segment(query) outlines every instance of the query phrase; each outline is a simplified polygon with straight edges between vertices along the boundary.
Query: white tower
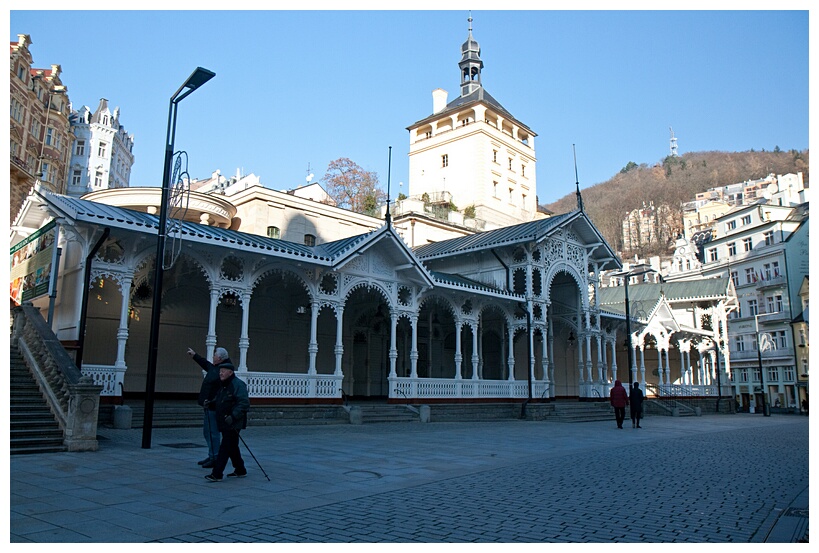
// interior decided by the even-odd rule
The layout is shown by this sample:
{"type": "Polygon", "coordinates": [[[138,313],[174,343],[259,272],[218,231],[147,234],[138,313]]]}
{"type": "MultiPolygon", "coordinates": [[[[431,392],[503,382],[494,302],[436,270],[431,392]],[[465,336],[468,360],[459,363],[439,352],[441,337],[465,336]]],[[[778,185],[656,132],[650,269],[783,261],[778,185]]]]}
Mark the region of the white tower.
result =
{"type": "Polygon", "coordinates": [[[71,113],[70,122],[75,138],[72,148],[70,165],[67,171],[67,194],[74,196],[80,196],[89,192],[106,189],[128,187],[134,158],[133,152],[134,140],[133,135],[128,135],[119,121],[119,108],[115,108],[113,112],[109,109],[107,100],[102,98],[97,109],[92,113],[88,106],[83,106],[78,110],[71,113]]]}
{"type": "Polygon", "coordinates": [[[470,16],[468,37],[461,47],[459,66],[461,95],[447,104],[447,92],[441,89],[433,91],[433,113],[408,127],[410,134],[409,167],[409,196],[442,207],[454,205],[459,211],[474,205],[476,219],[485,221],[487,230],[533,220],[537,211],[536,164],[534,141],[536,134],[527,126],[518,120],[484,89],[481,78],[483,66],[478,42],[472,36],[472,20],[470,16]]]}

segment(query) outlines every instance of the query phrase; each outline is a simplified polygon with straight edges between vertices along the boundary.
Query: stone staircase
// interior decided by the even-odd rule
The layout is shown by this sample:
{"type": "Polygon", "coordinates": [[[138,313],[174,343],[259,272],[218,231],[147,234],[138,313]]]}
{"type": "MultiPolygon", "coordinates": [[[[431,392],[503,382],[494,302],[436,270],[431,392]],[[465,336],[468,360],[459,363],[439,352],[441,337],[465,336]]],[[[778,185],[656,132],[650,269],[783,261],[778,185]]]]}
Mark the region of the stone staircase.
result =
{"type": "Polygon", "coordinates": [[[552,404],[553,408],[552,413],[546,416],[544,420],[556,422],[567,422],[572,423],[614,420],[614,413],[613,409],[608,402],[595,402],[557,401],[552,404]]]}
{"type": "Polygon", "coordinates": [[[411,422],[419,422],[419,415],[403,405],[376,403],[365,403],[350,402],[349,407],[357,406],[361,409],[363,424],[378,423],[411,422]]]}
{"type": "Polygon", "coordinates": [[[68,451],[63,442],[63,433],[20,353],[16,345],[11,345],[10,353],[10,454],[21,454],[44,453],[68,451]]]}

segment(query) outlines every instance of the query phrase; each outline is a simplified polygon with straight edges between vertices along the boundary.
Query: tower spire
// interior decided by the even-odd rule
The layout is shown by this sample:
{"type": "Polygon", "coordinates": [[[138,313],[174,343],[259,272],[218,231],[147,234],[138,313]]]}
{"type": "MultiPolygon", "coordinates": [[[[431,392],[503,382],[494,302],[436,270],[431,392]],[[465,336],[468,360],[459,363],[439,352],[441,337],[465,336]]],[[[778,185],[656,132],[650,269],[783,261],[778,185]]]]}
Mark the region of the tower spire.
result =
{"type": "Polygon", "coordinates": [[[461,47],[462,56],[459,65],[461,72],[461,96],[465,97],[481,88],[481,81],[480,74],[484,64],[480,58],[480,47],[477,41],[473,38],[472,31],[472,23],[473,21],[470,10],[468,20],[468,37],[461,47]]]}

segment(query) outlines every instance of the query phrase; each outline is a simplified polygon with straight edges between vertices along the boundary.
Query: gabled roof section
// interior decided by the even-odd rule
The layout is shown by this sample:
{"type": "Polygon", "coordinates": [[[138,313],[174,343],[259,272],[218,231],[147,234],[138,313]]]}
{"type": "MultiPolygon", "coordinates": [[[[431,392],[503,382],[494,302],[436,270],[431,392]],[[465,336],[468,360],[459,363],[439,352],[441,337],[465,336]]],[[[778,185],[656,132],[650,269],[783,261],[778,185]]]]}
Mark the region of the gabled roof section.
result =
{"type": "Polygon", "coordinates": [[[382,248],[393,264],[393,268],[397,271],[411,271],[415,274],[411,276],[403,272],[404,277],[427,286],[433,286],[433,277],[391,225],[385,224],[377,230],[364,234],[320,245],[315,248],[331,259],[331,263],[334,268],[338,268],[342,266],[354,257],[362,254],[372,248],[382,248]]]}
{"type": "Polygon", "coordinates": [[[425,245],[415,248],[415,253],[419,259],[428,260],[515,244],[542,241],[555,233],[561,228],[571,225],[588,245],[596,244],[604,249],[594,252],[595,257],[604,263],[601,269],[612,269],[622,267],[616,255],[590,220],[585,212],[578,210],[529,222],[425,245]]]}
{"type": "MultiPolygon", "coordinates": [[[[733,295],[730,279],[709,278],[689,281],[678,281],[663,283],[647,283],[637,285],[633,284],[629,285],[629,303],[641,302],[645,305],[656,305],[662,294],[668,303],[687,301],[717,301],[733,295]]],[[[621,313],[625,313],[625,292],[623,286],[598,288],[598,303],[607,310],[621,313]]]]}
{"type": "MultiPolygon", "coordinates": [[[[181,234],[183,239],[205,244],[238,248],[242,250],[286,257],[307,259],[320,264],[329,264],[331,259],[317,248],[282,240],[183,221],[181,225],[181,234]]],[[[159,216],[52,193],[42,190],[40,194],[48,205],[50,211],[59,217],[65,217],[71,221],[103,225],[156,235],[159,224],[159,216]]]]}
{"type": "Polygon", "coordinates": [[[465,290],[469,290],[507,299],[516,299],[520,301],[525,301],[525,296],[512,293],[460,275],[453,274],[434,271],[429,271],[435,281],[436,285],[452,289],[465,290]]]}
{"type": "Polygon", "coordinates": [[[431,259],[506,245],[527,242],[537,240],[553,231],[577,213],[576,211],[552,217],[470,235],[424,245],[415,248],[415,254],[421,259],[431,259]]]}

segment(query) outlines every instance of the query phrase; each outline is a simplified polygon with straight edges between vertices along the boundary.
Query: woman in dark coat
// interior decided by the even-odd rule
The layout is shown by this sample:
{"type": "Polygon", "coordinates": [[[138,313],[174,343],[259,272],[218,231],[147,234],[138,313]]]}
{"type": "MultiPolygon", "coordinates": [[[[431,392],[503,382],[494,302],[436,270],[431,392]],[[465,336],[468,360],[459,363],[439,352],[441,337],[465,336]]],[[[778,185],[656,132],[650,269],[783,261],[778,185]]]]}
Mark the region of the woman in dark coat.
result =
{"type": "Polygon", "coordinates": [[[615,411],[616,422],[619,429],[623,428],[622,424],[625,417],[625,408],[629,403],[628,393],[622,385],[620,380],[616,380],[615,384],[610,393],[610,402],[615,411]]]}
{"type": "Polygon", "coordinates": [[[639,387],[639,382],[634,382],[629,395],[631,419],[633,424],[633,428],[641,428],[640,421],[642,414],[642,404],[644,397],[643,393],[639,387]]]}

